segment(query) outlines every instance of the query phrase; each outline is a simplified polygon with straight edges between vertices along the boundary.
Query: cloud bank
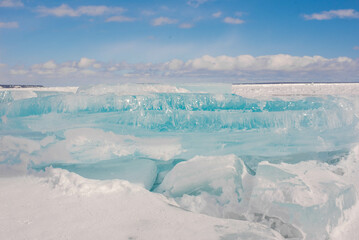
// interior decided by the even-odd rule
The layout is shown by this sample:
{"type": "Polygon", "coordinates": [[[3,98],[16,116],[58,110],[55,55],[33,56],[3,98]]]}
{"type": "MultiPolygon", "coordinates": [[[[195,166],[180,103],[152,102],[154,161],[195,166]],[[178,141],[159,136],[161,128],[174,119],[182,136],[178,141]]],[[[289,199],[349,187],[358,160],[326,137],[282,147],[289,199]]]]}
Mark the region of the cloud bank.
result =
{"type": "Polygon", "coordinates": [[[298,81],[323,82],[359,81],[359,59],[354,59],[346,57],[330,58],[326,58],[319,56],[293,56],[285,54],[261,56],[242,55],[233,57],[224,55],[215,57],[207,55],[197,58],[184,61],[176,59],[166,62],[156,64],[150,63],[144,63],[130,64],[125,62],[117,63],[106,63],[88,58],[82,58],[78,61],[58,63],[52,60],[27,67],[21,66],[16,66],[12,67],[4,66],[0,69],[3,83],[5,79],[10,83],[35,84],[33,83],[48,85],[81,85],[98,83],[139,82],[241,82],[264,82],[268,81],[273,82],[279,81],[294,82],[298,81]],[[26,79],[27,82],[13,82],[16,81],[26,81],[22,79],[26,79]]]}

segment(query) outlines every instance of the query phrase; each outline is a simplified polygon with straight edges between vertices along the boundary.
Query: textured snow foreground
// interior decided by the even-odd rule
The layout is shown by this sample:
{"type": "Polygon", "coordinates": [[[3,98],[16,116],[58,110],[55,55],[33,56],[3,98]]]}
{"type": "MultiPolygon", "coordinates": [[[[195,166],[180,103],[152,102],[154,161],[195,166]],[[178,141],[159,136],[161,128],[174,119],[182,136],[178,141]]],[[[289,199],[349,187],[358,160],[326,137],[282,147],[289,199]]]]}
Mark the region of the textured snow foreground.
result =
{"type": "Polygon", "coordinates": [[[193,85],[170,86],[166,85],[127,85],[80,88],[2,89],[0,95],[0,239],[356,239],[359,223],[358,191],[359,187],[359,84],[303,84],[299,85],[193,85]]]}

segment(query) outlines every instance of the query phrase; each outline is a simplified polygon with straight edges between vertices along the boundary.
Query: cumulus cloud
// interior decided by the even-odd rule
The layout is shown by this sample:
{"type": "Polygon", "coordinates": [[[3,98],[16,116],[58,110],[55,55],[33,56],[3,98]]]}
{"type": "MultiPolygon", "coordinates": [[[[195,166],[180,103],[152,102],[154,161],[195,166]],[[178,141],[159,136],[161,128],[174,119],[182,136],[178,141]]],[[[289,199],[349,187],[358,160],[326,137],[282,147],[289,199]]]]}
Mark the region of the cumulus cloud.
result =
{"type": "MultiPolygon", "coordinates": [[[[51,60],[44,63],[36,64],[32,65],[29,71],[28,72],[34,73],[40,75],[48,75],[55,74],[56,70],[57,70],[58,66],[53,60],[51,60]]],[[[18,69],[17,72],[18,70],[17,74],[26,74],[27,72],[26,70],[22,69],[18,69]]]]}
{"type": "Polygon", "coordinates": [[[72,8],[66,4],[63,4],[58,7],[50,8],[49,8],[42,6],[39,7],[35,10],[43,16],[48,16],[50,15],[58,17],[66,17],[64,16],[73,17],[78,17],[83,15],[90,16],[98,16],[108,14],[121,13],[125,11],[125,9],[120,7],[109,7],[101,5],[102,6],[81,6],[77,8],[76,9],[72,8]]]}
{"type": "Polygon", "coordinates": [[[154,26],[159,26],[169,24],[175,24],[179,21],[177,19],[173,19],[165,17],[158,17],[160,18],[153,19],[152,23],[150,23],[154,26]]]}
{"type": "Polygon", "coordinates": [[[21,0],[1,0],[0,3],[0,7],[23,7],[24,5],[21,0]]]}
{"type": "Polygon", "coordinates": [[[133,18],[122,16],[114,16],[109,18],[105,21],[108,22],[132,22],[136,20],[137,19],[133,18]]]}
{"type": "Polygon", "coordinates": [[[223,22],[230,24],[240,24],[244,23],[244,21],[238,18],[237,18],[228,17],[224,18],[223,22]]]}
{"type": "Polygon", "coordinates": [[[10,72],[12,75],[24,75],[28,73],[30,71],[23,69],[11,69],[10,72]]]}
{"type": "Polygon", "coordinates": [[[56,69],[57,65],[56,64],[53,60],[49,60],[51,61],[46,62],[43,64],[43,68],[48,69],[56,69]]]}
{"type": "Polygon", "coordinates": [[[219,11],[214,13],[213,12],[212,17],[217,18],[221,17],[222,13],[223,12],[219,11]]]}
{"type": "Polygon", "coordinates": [[[179,28],[185,29],[189,29],[194,27],[194,25],[189,23],[183,23],[179,25],[179,28]]]}
{"type": "Polygon", "coordinates": [[[92,76],[96,75],[96,71],[89,69],[85,69],[80,71],[81,73],[82,74],[87,75],[88,77],[88,75],[92,76]]]}
{"type": "Polygon", "coordinates": [[[0,28],[18,28],[19,26],[17,22],[0,22],[0,28]]]}
{"type": "Polygon", "coordinates": [[[359,12],[353,9],[339,9],[341,10],[337,10],[323,11],[319,13],[307,14],[303,15],[303,17],[307,20],[329,20],[334,18],[338,18],[342,19],[347,18],[359,18],[359,12]]]}
{"type": "Polygon", "coordinates": [[[183,68],[184,66],[184,62],[182,60],[176,59],[174,59],[170,61],[163,64],[163,66],[165,69],[174,70],[179,70],[183,68]]]}
{"type": "Polygon", "coordinates": [[[95,59],[91,59],[83,57],[83,59],[82,57],[78,63],[78,67],[83,68],[87,68],[92,66],[96,61],[95,59]]]}
{"type": "Polygon", "coordinates": [[[354,46],[353,49],[355,50],[359,50],[359,46],[354,46]]]}
{"type": "Polygon", "coordinates": [[[53,60],[42,63],[32,65],[29,69],[21,68],[15,68],[10,71],[11,74],[16,75],[22,75],[27,74],[38,75],[49,76],[53,78],[62,77],[67,75],[76,73],[79,74],[92,75],[97,71],[102,72],[102,65],[94,59],[91,59],[84,57],[79,60],[80,61],[66,62],[58,64],[53,60]]]}
{"type": "Polygon", "coordinates": [[[186,2],[188,3],[187,4],[192,7],[195,7],[196,8],[205,3],[209,1],[207,0],[190,0],[186,2]]]}

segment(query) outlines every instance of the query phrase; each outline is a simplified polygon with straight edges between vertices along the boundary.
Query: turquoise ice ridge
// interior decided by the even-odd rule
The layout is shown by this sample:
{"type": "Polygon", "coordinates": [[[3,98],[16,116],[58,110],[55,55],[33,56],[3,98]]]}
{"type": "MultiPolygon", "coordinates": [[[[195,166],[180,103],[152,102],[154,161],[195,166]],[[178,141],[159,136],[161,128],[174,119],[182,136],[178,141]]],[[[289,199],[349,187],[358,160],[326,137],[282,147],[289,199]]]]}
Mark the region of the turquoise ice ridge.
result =
{"type": "Polygon", "coordinates": [[[326,99],[312,97],[298,100],[287,101],[281,100],[261,100],[247,99],[233,94],[200,94],[184,93],[180,94],[174,93],[162,93],[128,96],[124,95],[108,94],[97,96],[81,94],[63,94],[29,98],[13,101],[9,92],[1,92],[0,101],[0,115],[8,118],[27,117],[35,118],[48,114],[58,114],[57,118],[72,118],[76,115],[76,120],[82,118],[86,121],[98,120],[100,124],[110,124],[125,128],[143,128],[158,131],[180,131],[232,129],[293,128],[312,128],[319,129],[336,128],[350,124],[355,124],[347,110],[342,104],[351,106],[348,102],[343,99],[330,98],[326,99]],[[85,120],[89,116],[97,118],[85,120]]]}
{"type": "Polygon", "coordinates": [[[335,96],[288,98],[251,99],[231,94],[224,85],[217,92],[215,88],[207,88],[211,91],[199,93],[198,88],[142,86],[139,91],[136,86],[85,88],[73,93],[29,90],[24,92],[0,91],[0,164],[39,171],[50,167],[66,169],[87,178],[103,180],[114,179],[123,179],[175,200],[180,208],[217,217],[256,222],[276,230],[286,239],[326,239],[334,228],[343,220],[346,211],[356,204],[356,188],[345,178],[347,171],[344,165],[351,156],[353,147],[358,141],[358,98],[344,98],[335,96]]]}

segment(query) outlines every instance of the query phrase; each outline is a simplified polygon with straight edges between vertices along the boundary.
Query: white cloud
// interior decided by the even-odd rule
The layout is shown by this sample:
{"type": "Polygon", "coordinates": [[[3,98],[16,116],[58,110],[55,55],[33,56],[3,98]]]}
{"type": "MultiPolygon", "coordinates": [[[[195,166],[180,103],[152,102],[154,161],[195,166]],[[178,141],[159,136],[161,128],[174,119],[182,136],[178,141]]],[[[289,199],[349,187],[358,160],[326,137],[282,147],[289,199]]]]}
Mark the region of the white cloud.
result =
{"type": "Polygon", "coordinates": [[[110,13],[121,13],[125,11],[123,8],[117,7],[98,6],[82,6],[77,9],[77,12],[81,15],[97,16],[110,13]]]}
{"type": "Polygon", "coordinates": [[[67,62],[56,64],[54,60],[50,60],[46,62],[32,65],[29,69],[21,68],[17,68],[11,69],[10,74],[15,75],[21,75],[28,74],[46,76],[53,78],[57,78],[69,75],[69,74],[92,75],[97,71],[100,72],[102,71],[102,65],[95,60],[96,59],[91,59],[83,57],[77,62],[67,62]]]}
{"type": "Polygon", "coordinates": [[[99,63],[95,63],[91,66],[94,68],[98,69],[102,68],[102,64],[99,63]]]}
{"type": "Polygon", "coordinates": [[[154,26],[159,26],[169,24],[174,24],[178,22],[178,20],[165,17],[158,17],[160,18],[153,19],[152,23],[150,23],[154,26]]]}
{"type": "Polygon", "coordinates": [[[52,60],[48,61],[44,63],[36,64],[32,65],[31,69],[34,71],[38,71],[38,70],[42,72],[45,71],[50,71],[54,70],[58,67],[56,63],[52,60]]]}
{"type": "Polygon", "coordinates": [[[189,23],[183,23],[179,25],[179,28],[185,29],[189,29],[194,27],[194,25],[189,23]]]}
{"type": "Polygon", "coordinates": [[[78,67],[81,68],[87,68],[92,66],[96,61],[95,59],[91,59],[83,57],[83,59],[82,57],[78,63],[78,67]]]}
{"type": "Polygon", "coordinates": [[[25,69],[22,67],[19,68],[18,66],[18,68],[10,69],[10,74],[15,75],[24,75],[29,73],[29,70],[25,69]]]}
{"type": "Polygon", "coordinates": [[[306,20],[329,20],[335,18],[341,18],[339,19],[348,18],[359,18],[359,12],[353,9],[339,9],[341,10],[337,10],[323,11],[319,13],[307,14],[303,15],[306,20]]]}
{"type": "Polygon", "coordinates": [[[196,8],[200,6],[200,5],[205,3],[209,1],[207,0],[191,0],[187,1],[187,3],[188,5],[196,8]]]}
{"type": "Polygon", "coordinates": [[[21,0],[1,0],[0,3],[0,7],[23,7],[24,5],[21,0]]]}
{"type": "Polygon", "coordinates": [[[223,12],[219,11],[214,13],[213,12],[212,17],[217,18],[218,18],[223,14],[221,13],[223,12]]]}
{"type": "Polygon", "coordinates": [[[181,60],[178,59],[174,59],[168,62],[163,64],[164,68],[166,68],[170,70],[179,70],[183,68],[184,66],[184,62],[181,60]]]}
{"type": "Polygon", "coordinates": [[[118,7],[97,6],[81,6],[76,9],[71,8],[71,7],[66,4],[63,4],[58,7],[53,8],[49,8],[42,6],[37,8],[36,11],[40,13],[43,16],[48,16],[50,15],[59,17],[63,17],[67,16],[72,17],[78,17],[83,15],[92,16],[98,16],[108,14],[121,13],[125,11],[125,9],[118,7]]]}
{"type": "Polygon", "coordinates": [[[359,46],[354,46],[353,49],[355,50],[359,50],[359,46]]]}
{"type": "Polygon", "coordinates": [[[226,23],[231,24],[240,24],[244,23],[244,21],[240,19],[237,18],[227,17],[222,20],[226,23]]]}
{"type": "Polygon", "coordinates": [[[49,61],[43,64],[43,68],[48,69],[56,69],[57,66],[56,63],[52,60],[49,61]]]}
{"type": "Polygon", "coordinates": [[[132,22],[136,20],[137,19],[133,18],[122,16],[114,16],[109,18],[105,21],[108,22],[132,22]]]}
{"type": "Polygon", "coordinates": [[[64,75],[65,75],[65,76],[72,73],[75,73],[79,70],[77,68],[73,67],[66,66],[62,66],[62,67],[58,69],[58,73],[61,75],[59,76],[64,75]]]}
{"type": "Polygon", "coordinates": [[[85,75],[90,75],[91,76],[96,75],[96,72],[92,70],[88,69],[83,69],[85,70],[81,70],[80,72],[85,75]]]}
{"type": "Polygon", "coordinates": [[[18,28],[19,26],[17,22],[0,22],[0,28],[18,28]]]}
{"type": "Polygon", "coordinates": [[[23,69],[11,69],[10,72],[12,75],[24,75],[28,73],[30,71],[23,69]]]}
{"type": "Polygon", "coordinates": [[[70,16],[72,17],[79,16],[79,14],[78,12],[67,5],[66,4],[62,4],[61,6],[53,8],[48,8],[43,6],[39,7],[38,7],[36,11],[40,13],[40,14],[44,16],[51,15],[58,16],[56,17],[70,16]]]}

